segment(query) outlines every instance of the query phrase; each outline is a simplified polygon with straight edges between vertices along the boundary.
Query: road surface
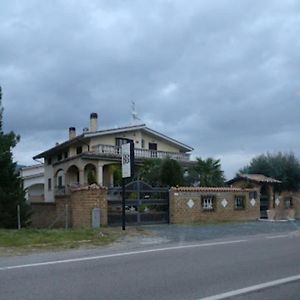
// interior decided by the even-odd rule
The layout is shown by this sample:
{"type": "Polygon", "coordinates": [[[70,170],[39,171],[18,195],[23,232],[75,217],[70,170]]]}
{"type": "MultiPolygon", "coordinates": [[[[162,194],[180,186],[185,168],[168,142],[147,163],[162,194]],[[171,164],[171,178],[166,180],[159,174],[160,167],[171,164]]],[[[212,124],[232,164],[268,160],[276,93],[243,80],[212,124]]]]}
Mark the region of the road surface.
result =
{"type": "Polygon", "coordinates": [[[157,299],[226,299],[230,297],[234,299],[300,299],[300,235],[297,231],[281,234],[271,234],[221,239],[190,243],[177,243],[160,245],[146,245],[142,248],[121,251],[117,249],[102,249],[92,252],[75,252],[69,255],[64,254],[53,256],[40,255],[25,257],[8,258],[0,260],[0,299],[44,299],[157,299]]]}

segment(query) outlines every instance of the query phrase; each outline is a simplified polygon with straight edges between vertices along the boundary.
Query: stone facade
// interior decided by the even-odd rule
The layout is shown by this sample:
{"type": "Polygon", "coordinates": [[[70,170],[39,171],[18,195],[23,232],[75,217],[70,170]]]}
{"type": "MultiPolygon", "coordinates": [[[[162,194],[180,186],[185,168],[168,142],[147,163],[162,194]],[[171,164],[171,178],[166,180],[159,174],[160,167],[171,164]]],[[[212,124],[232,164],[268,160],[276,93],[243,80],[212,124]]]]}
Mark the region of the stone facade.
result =
{"type": "Polygon", "coordinates": [[[217,221],[240,220],[254,220],[260,218],[260,207],[257,189],[224,188],[172,188],[170,191],[170,223],[185,223],[207,221],[217,221]],[[210,202],[212,198],[212,207],[210,207],[210,202]]]}

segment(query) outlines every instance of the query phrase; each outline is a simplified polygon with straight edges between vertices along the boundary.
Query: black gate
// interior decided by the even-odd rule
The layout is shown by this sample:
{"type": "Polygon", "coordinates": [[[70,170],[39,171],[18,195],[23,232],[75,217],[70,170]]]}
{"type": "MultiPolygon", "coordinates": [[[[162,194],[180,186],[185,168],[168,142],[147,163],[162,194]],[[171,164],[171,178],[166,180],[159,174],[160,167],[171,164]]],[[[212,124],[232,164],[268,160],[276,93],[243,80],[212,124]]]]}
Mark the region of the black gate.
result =
{"type": "MultiPolygon", "coordinates": [[[[169,188],[153,187],[142,181],[135,181],[126,185],[125,200],[125,205],[126,211],[125,215],[127,224],[142,224],[165,223],[169,222],[169,188]]],[[[122,188],[120,187],[108,188],[108,194],[107,198],[108,202],[108,225],[117,225],[121,224],[122,216],[122,188]]]]}

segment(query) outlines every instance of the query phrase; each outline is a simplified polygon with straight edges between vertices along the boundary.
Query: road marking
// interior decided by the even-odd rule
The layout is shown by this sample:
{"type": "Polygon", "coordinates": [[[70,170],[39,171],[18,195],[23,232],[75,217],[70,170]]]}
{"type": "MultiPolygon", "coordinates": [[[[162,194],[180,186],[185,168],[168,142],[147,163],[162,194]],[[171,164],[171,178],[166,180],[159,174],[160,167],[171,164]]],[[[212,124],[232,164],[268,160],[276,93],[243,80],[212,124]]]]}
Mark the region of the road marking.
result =
{"type": "Polygon", "coordinates": [[[289,234],[286,234],[282,235],[277,235],[271,236],[267,236],[266,239],[272,239],[281,238],[285,238],[291,236],[289,234]]]}
{"type": "Polygon", "coordinates": [[[249,293],[252,292],[265,289],[271,287],[288,283],[300,280],[300,274],[297,275],[280,279],[268,282],[255,285],[240,289],[227,292],[203,298],[197,299],[200,300],[216,300],[225,299],[231,297],[249,293]]]}
{"type": "Polygon", "coordinates": [[[125,252],[103,255],[77,258],[61,260],[41,262],[39,263],[26,264],[20,265],[8,266],[0,267],[0,271],[23,268],[43,266],[49,265],[53,265],[67,263],[87,261],[94,260],[117,257],[127,256],[141,254],[160,252],[183,249],[205,247],[223,245],[235,244],[249,241],[245,239],[240,239],[242,240],[237,240],[218,242],[205,243],[201,244],[186,245],[170,247],[152,249],[136,251],[125,252]]]}

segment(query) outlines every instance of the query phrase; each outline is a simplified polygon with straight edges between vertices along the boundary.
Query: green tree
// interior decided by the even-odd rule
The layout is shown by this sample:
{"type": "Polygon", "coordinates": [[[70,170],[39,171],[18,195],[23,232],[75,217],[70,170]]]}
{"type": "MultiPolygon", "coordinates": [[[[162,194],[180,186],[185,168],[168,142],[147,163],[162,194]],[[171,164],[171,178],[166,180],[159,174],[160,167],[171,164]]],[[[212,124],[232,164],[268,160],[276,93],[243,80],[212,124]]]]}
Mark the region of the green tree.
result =
{"type": "Polygon", "coordinates": [[[163,160],[161,166],[160,177],[160,181],[162,185],[173,186],[182,185],[183,181],[183,172],[182,168],[179,163],[175,160],[168,157],[164,159],[163,160]]]}
{"type": "Polygon", "coordinates": [[[160,159],[146,159],[143,161],[143,165],[139,167],[138,174],[138,178],[148,183],[153,186],[159,186],[161,183],[160,176],[162,160],[160,159]]]}
{"type": "Polygon", "coordinates": [[[224,186],[225,182],[224,172],[221,168],[221,164],[219,159],[208,158],[206,159],[197,158],[196,163],[189,171],[189,179],[190,183],[194,182],[200,186],[205,187],[209,187],[224,186]]]}
{"type": "Polygon", "coordinates": [[[277,188],[283,190],[289,190],[291,191],[299,189],[300,179],[300,163],[293,153],[284,153],[280,152],[276,154],[262,154],[252,159],[249,165],[239,170],[240,173],[258,174],[262,174],[266,176],[274,178],[281,181],[283,183],[277,188]]]}
{"type": "Polygon", "coordinates": [[[16,163],[13,162],[12,154],[12,150],[16,145],[20,138],[14,132],[6,133],[3,132],[3,123],[2,118],[3,114],[2,99],[2,90],[0,86],[0,227],[9,228],[17,228],[17,205],[20,205],[21,221],[22,226],[26,225],[29,217],[29,208],[26,202],[25,193],[22,187],[22,181],[19,175],[16,171],[16,163]]]}

